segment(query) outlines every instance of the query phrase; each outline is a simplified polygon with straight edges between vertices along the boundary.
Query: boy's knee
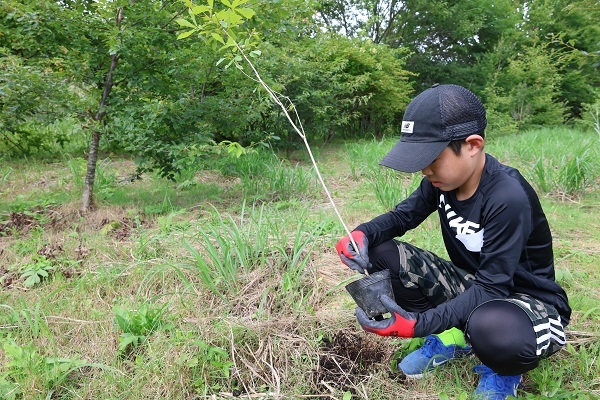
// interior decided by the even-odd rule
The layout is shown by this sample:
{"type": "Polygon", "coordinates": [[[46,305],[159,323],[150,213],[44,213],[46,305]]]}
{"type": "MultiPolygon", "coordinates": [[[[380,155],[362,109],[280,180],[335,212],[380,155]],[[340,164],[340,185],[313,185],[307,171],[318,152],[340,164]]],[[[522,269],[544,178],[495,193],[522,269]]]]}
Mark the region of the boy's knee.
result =
{"type": "Polygon", "coordinates": [[[516,305],[505,301],[498,300],[488,302],[478,307],[471,315],[468,322],[466,332],[474,352],[484,364],[500,375],[518,375],[535,368],[539,362],[539,358],[536,353],[536,336],[531,321],[525,312],[516,305]]]}
{"type": "Polygon", "coordinates": [[[397,245],[394,240],[389,240],[369,249],[369,261],[372,265],[375,271],[386,269],[388,269],[393,273],[398,274],[400,265],[400,258],[397,245]]]}

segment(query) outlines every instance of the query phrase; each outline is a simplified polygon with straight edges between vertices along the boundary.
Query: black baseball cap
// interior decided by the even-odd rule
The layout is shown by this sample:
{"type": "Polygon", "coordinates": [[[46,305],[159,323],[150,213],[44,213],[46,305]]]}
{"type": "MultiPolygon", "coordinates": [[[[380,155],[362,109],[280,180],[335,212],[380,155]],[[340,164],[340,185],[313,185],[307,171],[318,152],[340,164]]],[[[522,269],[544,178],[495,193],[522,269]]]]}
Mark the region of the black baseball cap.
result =
{"type": "Polygon", "coordinates": [[[485,108],[479,99],[469,90],[461,86],[451,84],[443,85],[436,84],[414,98],[408,106],[404,115],[401,128],[401,138],[379,164],[402,172],[417,172],[431,164],[435,159],[451,141],[464,139],[473,134],[483,134],[487,124],[485,108]]]}

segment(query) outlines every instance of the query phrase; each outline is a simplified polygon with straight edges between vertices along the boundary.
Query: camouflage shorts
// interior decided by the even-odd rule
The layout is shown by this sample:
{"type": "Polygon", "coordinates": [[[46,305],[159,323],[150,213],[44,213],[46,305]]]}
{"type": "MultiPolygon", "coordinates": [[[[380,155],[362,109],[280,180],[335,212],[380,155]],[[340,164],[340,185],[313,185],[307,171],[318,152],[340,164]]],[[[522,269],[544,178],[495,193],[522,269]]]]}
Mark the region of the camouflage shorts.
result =
{"type": "MultiPolygon", "coordinates": [[[[457,296],[471,286],[475,276],[457,267],[452,263],[441,258],[430,252],[400,241],[395,241],[399,251],[400,259],[400,279],[403,285],[408,288],[418,288],[432,304],[439,305],[457,296]]],[[[544,303],[526,294],[516,293],[504,299],[490,301],[507,301],[516,305],[523,309],[531,321],[536,335],[537,349],[537,355],[542,358],[546,358],[560,349],[566,342],[565,333],[558,313],[554,307],[544,303]]]]}
{"type": "Polygon", "coordinates": [[[400,260],[400,279],[403,285],[408,288],[418,288],[423,294],[432,304],[437,305],[444,303],[460,294],[470,287],[475,276],[457,267],[452,263],[441,258],[430,252],[400,241],[395,241],[399,250],[400,260]]]}

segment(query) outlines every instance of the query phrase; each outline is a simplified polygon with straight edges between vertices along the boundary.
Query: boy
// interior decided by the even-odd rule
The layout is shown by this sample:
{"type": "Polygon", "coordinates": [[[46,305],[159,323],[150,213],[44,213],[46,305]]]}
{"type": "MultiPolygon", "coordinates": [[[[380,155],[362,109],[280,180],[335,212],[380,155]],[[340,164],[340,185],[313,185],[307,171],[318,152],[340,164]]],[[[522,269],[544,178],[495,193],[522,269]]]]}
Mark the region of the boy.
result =
{"type": "Polygon", "coordinates": [[[558,351],[565,343],[564,327],[568,324],[571,312],[565,292],[555,281],[551,233],[536,193],[517,170],[502,164],[484,152],[484,131],[487,124],[484,106],[475,95],[460,85],[435,85],[420,94],[408,105],[402,123],[400,140],[380,163],[385,166],[404,172],[421,171],[425,176],[418,189],[391,211],[360,225],[341,241],[335,246],[343,263],[362,273],[390,269],[395,300],[381,295],[381,300],[391,314],[391,318],[371,320],[357,307],[356,316],[363,329],[383,336],[426,337],[423,346],[403,359],[398,366],[408,377],[417,378],[452,359],[473,351],[482,363],[474,369],[481,377],[475,393],[479,398],[500,399],[515,396],[522,374],[536,367],[539,361],[558,351]],[[417,226],[436,210],[439,215],[444,243],[451,261],[446,261],[427,251],[395,239],[417,226]]]}

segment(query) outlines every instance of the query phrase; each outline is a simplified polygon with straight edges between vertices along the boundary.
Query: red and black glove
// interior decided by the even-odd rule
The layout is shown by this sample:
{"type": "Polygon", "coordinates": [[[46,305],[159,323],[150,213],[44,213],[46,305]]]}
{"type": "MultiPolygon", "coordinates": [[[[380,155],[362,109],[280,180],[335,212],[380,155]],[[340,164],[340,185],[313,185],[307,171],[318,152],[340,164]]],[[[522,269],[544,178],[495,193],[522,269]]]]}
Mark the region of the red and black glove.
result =
{"type": "Polygon", "coordinates": [[[395,301],[388,296],[382,295],[380,298],[381,302],[392,315],[392,317],[380,321],[370,320],[362,309],[356,307],[356,316],[359,323],[365,331],[374,333],[383,336],[392,336],[406,338],[410,338],[414,337],[415,330],[415,326],[417,322],[417,313],[407,312],[397,305],[395,301]]]}
{"type": "Polygon", "coordinates": [[[368,240],[363,232],[358,230],[351,231],[352,238],[355,242],[358,248],[356,250],[349,236],[344,237],[337,243],[336,248],[342,262],[352,269],[364,274],[366,269],[369,267],[368,248],[368,240]]]}

